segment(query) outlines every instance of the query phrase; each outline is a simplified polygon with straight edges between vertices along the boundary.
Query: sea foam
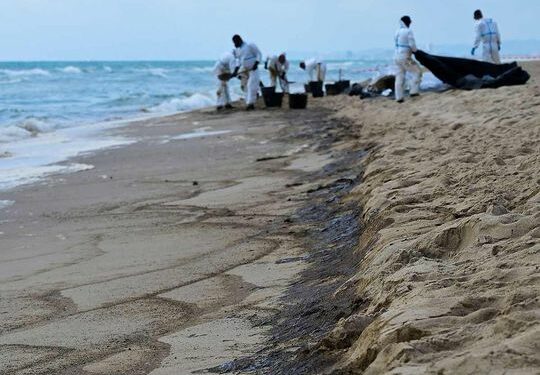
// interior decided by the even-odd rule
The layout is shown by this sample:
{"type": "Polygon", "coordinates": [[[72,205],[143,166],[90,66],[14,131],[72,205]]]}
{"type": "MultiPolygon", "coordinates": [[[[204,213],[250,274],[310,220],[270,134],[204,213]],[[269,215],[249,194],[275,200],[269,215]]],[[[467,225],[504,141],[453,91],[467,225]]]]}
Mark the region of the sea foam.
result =
{"type": "Polygon", "coordinates": [[[165,101],[158,105],[153,107],[148,110],[149,112],[162,113],[171,113],[196,109],[207,107],[213,105],[216,100],[209,95],[197,93],[183,98],[175,98],[165,101]]]}
{"type": "Polygon", "coordinates": [[[9,69],[0,69],[0,74],[2,74],[11,77],[35,76],[49,76],[52,74],[48,71],[43,69],[37,68],[33,68],[35,69],[23,69],[19,70],[9,69]]]}
{"type": "Polygon", "coordinates": [[[82,72],[83,71],[79,68],[74,66],[67,66],[67,67],[60,69],[63,73],[74,74],[81,74],[82,72]]]}

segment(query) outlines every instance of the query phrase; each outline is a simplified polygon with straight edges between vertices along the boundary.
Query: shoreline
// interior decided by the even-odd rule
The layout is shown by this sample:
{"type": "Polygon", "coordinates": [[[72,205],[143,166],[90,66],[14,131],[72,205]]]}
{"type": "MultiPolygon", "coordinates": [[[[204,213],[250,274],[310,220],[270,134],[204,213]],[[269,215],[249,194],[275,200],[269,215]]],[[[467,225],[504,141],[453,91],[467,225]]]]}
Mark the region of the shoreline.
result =
{"type": "Polygon", "coordinates": [[[317,153],[309,124],[319,127],[326,112],[313,108],[312,112],[266,111],[250,114],[238,111],[224,115],[202,111],[133,124],[115,131],[127,137],[138,135],[142,140],[136,144],[78,157],[77,162],[95,165],[94,169],[79,173],[54,177],[48,185],[29,185],[6,195],[16,204],[0,212],[3,250],[0,254],[1,306],[6,317],[0,327],[0,356],[4,359],[0,370],[15,373],[109,374],[113,373],[148,374],[186,373],[216,366],[256,350],[263,342],[266,328],[253,327],[253,315],[264,321],[279,306],[278,298],[303,266],[303,248],[285,220],[305,199],[300,187],[294,187],[294,178],[311,173],[331,161],[331,155],[317,153]],[[213,136],[174,140],[174,135],[189,132],[206,126],[219,133],[213,136]],[[304,133],[289,139],[286,135],[298,120],[304,133]],[[162,144],[165,135],[170,141],[162,144]]]}
{"type": "MultiPolygon", "coordinates": [[[[26,178],[20,177],[20,181],[15,181],[10,185],[0,189],[0,194],[34,183],[41,183],[48,178],[54,178],[58,175],[79,172],[69,170],[70,163],[74,165],[81,164],[72,161],[84,154],[102,152],[109,149],[127,146],[138,141],[137,139],[120,138],[115,138],[114,134],[117,130],[140,123],[172,117],[178,117],[184,114],[189,114],[193,112],[206,111],[212,107],[205,107],[171,113],[165,113],[145,114],[122,119],[110,120],[101,121],[67,128],[59,129],[51,133],[41,133],[41,137],[33,137],[19,140],[15,145],[18,147],[25,143],[35,143],[39,144],[48,141],[42,137],[57,137],[67,132],[75,132],[79,129],[88,134],[91,134],[90,138],[86,137],[84,141],[91,142],[108,142],[112,143],[108,145],[96,145],[87,149],[80,148],[61,158],[45,164],[41,164],[32,167],[36,169],[42,168],[42,172],[35,171],[32,175],[28,175],[26,178]]],[[[8,144],[0,151],[4,154],[9,155],[2,158],[5,162],[9,162],[18,157],[17,153],[6,151],[5,150],[14,148],[8,144]]],[[[52,142],[50,147],[53,147],[52,142]]]]}
{"type": "Polygon", "coordinates": [[[139,143],[74,159],[97,167],[93,170],[54,178],[51,186],[30,185],[5,197],[16,201],[0,224],[1,240],[11,250],[0,253],[3,322],[0,328],[0,370],[16,374],[142,374],[163,375],[207,371],[251,374],[330,373],[334,374],[421,373],[529,373],[538,369],[538,265],[540,216],[538,174],[540,98],[540,63],[527,63],[533,78],[527,86],[467,92],[451,90],[441,94],[429,93],[400,106],[386,98],[362,100],[342,96],[311,100],[307,111],[271,110],[220,114],[202,110],[135,123],[117,132],[142,139],[139,143]],[[204,126],[215,136],[176,140],[173,136],[192,132],[204,126]]]}

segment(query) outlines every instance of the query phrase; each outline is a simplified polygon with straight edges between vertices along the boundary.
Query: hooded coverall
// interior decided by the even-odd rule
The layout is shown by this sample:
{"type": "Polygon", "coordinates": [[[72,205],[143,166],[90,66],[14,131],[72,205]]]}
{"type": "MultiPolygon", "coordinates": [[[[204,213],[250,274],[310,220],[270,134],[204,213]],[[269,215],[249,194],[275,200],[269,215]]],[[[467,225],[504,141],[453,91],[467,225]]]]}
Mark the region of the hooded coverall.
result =
{"type": "Polygon", "coordinates": [[[219,78],[222,74],[232,73],[235,67],[234,63],[234,59],[232,55],[227,54],[217,61],[214,67],[214,74],[218,77],[219,85],[217,93],[217,106],[222,107],[228,105],[231,101],[228,83],[228,80],[224,80],[219,78]]]}
{"type": "Polygon", "coordinates": [[[267,60],[267,68],[269,71],[271,83],[271,87],[276,87],[278,77],[279,79],[280,87],[284,93],[289,93],[289,85],[288,81],[284,78],[288,71],[290,66],[288,59],[282,65],[278,56],[270,56],[267,60]]]}
{"type": "MultiPolygon", "coordinates": [[[[240,86],[243,93],[245,94],[247,90],[247,83],[249,76],[249,74],[242,71],[238,72],[238,77],[240,81],[240,86]]],[[[233,48],[233,54],[235,61],[235,69],[236,67],[240,68],[240,50],[239,48],[235,48],[234,50],[233,48]]]]}
{"type": "Polygon", "coordinates": [[[260,81],[259,68],[253,70],[256,62],[262,62],[262,54],[258,47],[254,44],[244,42],[238,49],[238,54],[240,61],[240,66],[241,72],[245,72],[249,74],[246,91],[246,105],[255,105],[257,98],[257,94],[259,89],[260,81]]]}
{"type": "Polygon", "coordinates": [[[497,23],[491,19],[481,18],[483,19],[478,20],[475,26],[475,34],[474,49],[478,48],[482,43],[482,60],[486,62],[497,64],[501,64],[499,51],[501,43],[501,39],[497,23]]]}
{"type": "Polygon", "coordinates": [[[327,68],[325,63],[316,59],[311,59],[304,62],[306,67],[305,70],[309,77],[309,81],[315,81],[324,82],[325,80],[327,68]]]}
{"type": "Polygon", "coordinates": [[[417,62],[412,59],[412,54],[417,51],[415,39],[412,31],[401,20],[400,22],[401,28],[396,32],[395,41],[395,52],[394,61],[397,68],[395,86],[395,97],[397,101],[403,100],[404,94],[404,89],[406,74],[408,71],[412,76],[412,80],[410,83],[410,94],[414,95],[419,93],[421,78],[422,80],[422,72],[420,67],[417,62]]]}

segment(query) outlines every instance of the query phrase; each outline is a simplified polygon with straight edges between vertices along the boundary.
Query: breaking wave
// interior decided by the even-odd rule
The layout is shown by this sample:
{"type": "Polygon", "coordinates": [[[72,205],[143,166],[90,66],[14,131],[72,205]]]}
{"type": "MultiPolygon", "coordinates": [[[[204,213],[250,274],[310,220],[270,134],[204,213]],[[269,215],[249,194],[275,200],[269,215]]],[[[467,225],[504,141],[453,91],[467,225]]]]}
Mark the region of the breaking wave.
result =
{"type": "Polygon", "coordinates": [[[197,93],[183,98],[173,98],[165,101],[157,105],[146,110],[146,112],[159,113],[172,113],[181,111],[185,111],[207,107],[211,106],[215,103],[215,99],[210,96],[212,95],[206,94],[197,93]]]}
{"type": "Polygon", "coordinates": [[[0,127],[0,143],[9,142],[36,136],[41,133],[47,133],[52,132],[62,127],[58,124],[54,124],[42,119],[33,118],[29,118],[6,126],[0,127]]]}
{"type": "Polygon", "coordinates": [[[36,76],[50,76],[51,74],[50,72],[44,69],[38,68],[34,68],[32,69],[23,69],[19,70],[9,69],[0,69],[0,74],[2,74],[11,77],[15,77],[36,76]]]}
{"type": "Polygon", "coordinates": [[[74,74],[81,74],[82,72],[83,71],[79,68],[74,66],[68,66],[59,70],[63,72],[63,73],[74,74]]]}

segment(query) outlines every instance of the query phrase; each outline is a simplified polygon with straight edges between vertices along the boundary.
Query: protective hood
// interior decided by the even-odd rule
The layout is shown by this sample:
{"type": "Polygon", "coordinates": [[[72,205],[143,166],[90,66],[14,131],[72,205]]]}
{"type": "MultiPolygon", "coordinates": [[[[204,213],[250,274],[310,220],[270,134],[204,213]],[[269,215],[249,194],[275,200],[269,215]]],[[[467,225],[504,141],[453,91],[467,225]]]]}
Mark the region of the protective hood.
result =
{"type": "Polygon", "coordinates": [[[225,65],[229,65],[234,59],[233,55],[230,53],[225,53],[221,56],[220,61],[221,63],[225,65]]]}

